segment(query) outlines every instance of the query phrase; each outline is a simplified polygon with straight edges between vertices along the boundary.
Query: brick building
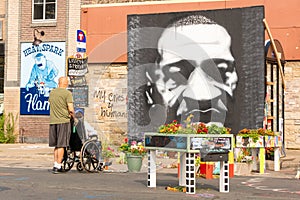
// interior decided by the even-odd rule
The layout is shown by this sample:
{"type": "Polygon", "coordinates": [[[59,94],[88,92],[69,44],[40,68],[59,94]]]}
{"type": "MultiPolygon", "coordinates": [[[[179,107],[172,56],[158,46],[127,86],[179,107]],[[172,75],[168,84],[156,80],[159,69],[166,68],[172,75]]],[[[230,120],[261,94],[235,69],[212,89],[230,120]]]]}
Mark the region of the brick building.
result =
{"type": "Polygon", "coordinates": [[[22,71],[24,67],[21,55],[23,44],[32,43],[34,29],[46,32],[42,39],[46,43],[65,42],[65,57],[72,55],[76,49],[76,30],[81,28],[87,31],[87,53],[89,60],[89,72],[86,76],[89,87],[88,100],[89,106],[85,107],[85,118],[97,131],[101,139],[108,142],[116,143],[120,142],[119,136],[127,133],[127,113],[126,108],[127,86],[127,51],[126,18],[128,14],[154,13],[186,11],[238,7],[245,6],[264,5],[266,9],[266,18],[270,26],[274,38],[278,39],[282,44],[286,59],[285,68],[285,78],[286,88],[284,97],[285,101],[284,117],[286,148],[298,148],[300,143],[300,136],[298,132],[300,128],[300,115],[299,108],[300,102],[298,85],[299,79],[300,42],[299,38],[300,32],[298,19],[299,14],[295,8],[299,7],[299,1],[291,0],[288,5],[278,0],[274,2],[258,0],[227,1],[223,0],[209,2],[197,1],[163,1],[146,2],[142,1],[107,0],[73,0],[61,1],[53,0],[56,4],[55,16],[54,20],[33,20],[33,1],[24,1],[10,0],[0,2],[0,71],[1,69],[1,56],[5,57],[4,94],[4,105],[5,112],[11,112],[19,116],[17,124],[17,134],[27,142],[46,142],[48,138],[48,115],[20,114],[20,88],[22,84],[22,71]],[[109,43],[109,39],[114,37],[113,43],[109,43]],[[1,49],[1,45],[5,46],[5,51],[1,49]]]}
{"type": "MultiPolygon", "coordinates": [[[[16,123],[16,131],[22,135],[26,142],[46,142],[48,138],[49,115],[36,115],[32,114],[24,115],[20,114],[20,108],[22,103],[20,99],[21,91],[22,78],[31,67],[23,62],[22,54],[22,50],[26,45],[31,47],[34,40],[34,35],[45,43],[49,44],[49,48],[53,44],[59,44],[63,50],[66,56],[76,53],[76,30],[80,28],[80,0],[75,0],[59,1],[55,0],[51,1],[41,1],[11,0],[6,2],[1,1],[0,6],[0,17],[5,19],[4,23],[5,25],[4,32],[5,40],[5,56],[4,107],[5,113],[12,113],[16,116],[19,116],[16,123]],[[43,36],[40,34],[42,31],[46,34],[43,36]],[[1,12],[4,10],[5,17],[1,12]]],[[[65,56],[62,65],[57,67],[65,69],[65,56]]]]}

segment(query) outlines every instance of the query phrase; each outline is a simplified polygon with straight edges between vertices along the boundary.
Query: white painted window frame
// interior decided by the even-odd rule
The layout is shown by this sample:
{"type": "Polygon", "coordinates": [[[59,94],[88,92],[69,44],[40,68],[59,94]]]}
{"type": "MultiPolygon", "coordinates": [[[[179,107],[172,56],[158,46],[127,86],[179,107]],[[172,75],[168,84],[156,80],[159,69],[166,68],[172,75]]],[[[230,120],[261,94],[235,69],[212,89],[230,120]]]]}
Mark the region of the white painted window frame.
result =
{"type": "Polygon", "coordinates": [[[57,20],[57,8],[58,0],[54,0],[55,2],[55,19],[45,19],[46,11],[46,0],[43,0],[43,19],[34,19],[34,7],[35,3],[33,2],[36,0],[32,0],[32,22],[56,22],[57,20]]]}

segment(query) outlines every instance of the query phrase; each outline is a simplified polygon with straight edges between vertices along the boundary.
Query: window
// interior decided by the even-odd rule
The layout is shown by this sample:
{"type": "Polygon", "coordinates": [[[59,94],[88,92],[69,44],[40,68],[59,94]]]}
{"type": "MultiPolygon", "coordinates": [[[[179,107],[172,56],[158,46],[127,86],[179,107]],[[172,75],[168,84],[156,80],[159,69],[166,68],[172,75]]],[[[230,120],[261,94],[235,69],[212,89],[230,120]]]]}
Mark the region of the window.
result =
{"type": "Polygon", "coordinates": [[[56,20],[56,16],[57,0],[33,0],[33,12],[32,10],[33,21],[49,20],[50,21],[56,20]]]}

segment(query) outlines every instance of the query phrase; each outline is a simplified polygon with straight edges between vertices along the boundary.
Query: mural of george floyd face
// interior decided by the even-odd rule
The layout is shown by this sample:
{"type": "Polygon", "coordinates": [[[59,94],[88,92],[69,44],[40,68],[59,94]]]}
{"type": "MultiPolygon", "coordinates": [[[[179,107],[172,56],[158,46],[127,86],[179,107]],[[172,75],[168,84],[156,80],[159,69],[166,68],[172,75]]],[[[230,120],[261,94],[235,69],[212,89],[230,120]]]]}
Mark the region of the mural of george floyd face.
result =
{"type": "Polygon", "coordinates": [[[236,87],[238,78],[234,64],[234,59],[230,51],[231,41],[231,37],[223,27],[203,16],[199,15],[190,15],[177,21],[164,30],[158,42],[158,47],[159,59],[158,63],[159,67],[156,71],[159,77],[155,84],[159,93],[162,97],[165,105],[169,110],[174,110],[172,118],[176,119],[180,118],[185,120],[191,113],[197,122],[213,123],[222,126],[224,123],[227,110],[227,101],[226,94],[233,98],[233,93],[236,87]]]}
{"type": "Polygon", "coordinates": [[[128,17],[128,128],[129,136],[148,131],[156,131],[159,125],[171,122],[175,119],[182,123],[192,113],[194,122],[211,123],[232,128],[233,133],[237,133],[241,128],[256,128],[262,126],[264,111],[264,31],[262,20],[264,16],[264,8],[260,6],[246,8],[188,12],[145,15],[133,15],[128,17]]]}

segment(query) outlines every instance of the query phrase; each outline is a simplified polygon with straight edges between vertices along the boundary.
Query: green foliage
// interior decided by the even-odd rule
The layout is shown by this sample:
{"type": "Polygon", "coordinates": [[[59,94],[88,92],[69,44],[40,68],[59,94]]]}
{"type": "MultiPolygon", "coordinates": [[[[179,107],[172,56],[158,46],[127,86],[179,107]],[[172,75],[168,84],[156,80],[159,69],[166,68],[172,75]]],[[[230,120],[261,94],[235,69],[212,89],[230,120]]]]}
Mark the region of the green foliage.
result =
{"type": "Polygon", "coordinates": [[[15,122],[17,121],[18,117],[19,116],[16,116],[14,117],[13,113],[9,112],[7,116],[4,112],[2,116],[0,116],[0,143],[15,143],[16,139],[16,135],[14,134],[15,130],[15,122]]]}
{"type": "Polygon", "coordinates": [[[249,148],[241,148],[239,152],[238,151],[236,161],[239,162],[248,163],[252,163],[253,161],[253,157],[251,156],[251,152],[249,148]]]}
{"type": "Polygon", "coordinates": [[[256,143],[258,140],[260,136],[273,136],[276,134],[271,130],[267,130],[262,128],[254,129],[249,129],[243,128],[245,129],[240,130],[238,134],[237,135],[242,137],[243,138],[247,138],[251,137],[254,143],[256,143]]]}
{"type": "Polygon", "coordinates": [[[3,114],[1,117],[0,115],[0,143],[6,143],[7,140],[5,136],[4,129],[4,124],[5,118],[3,114]]]}
{"type": "Polygon", "coordinates": [[[224,127],[220,127],[214,124],[210,125],[212,126],[208,126],[208,134],[230,134],[231,130],[230,128],[224,127]]]}
{"type": "Polygon", "coordinates": [[[115,157],[115,153],[113,148],[109,147],[110,146],[106,143],[105,142],[102,146],[102,154],[103,158],[111,158],[115,157]]]}
{"type": "Polygon", "coordinates": [[[195,166],[200,166],[201,160],[201,159],[200,155],[197,155],[195,159],[195,166]]]}

